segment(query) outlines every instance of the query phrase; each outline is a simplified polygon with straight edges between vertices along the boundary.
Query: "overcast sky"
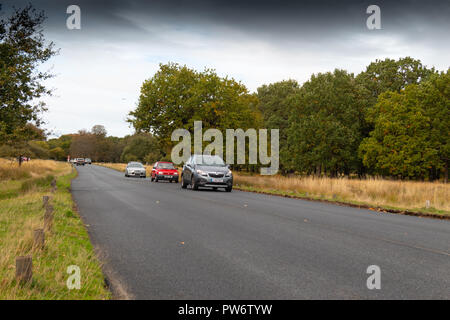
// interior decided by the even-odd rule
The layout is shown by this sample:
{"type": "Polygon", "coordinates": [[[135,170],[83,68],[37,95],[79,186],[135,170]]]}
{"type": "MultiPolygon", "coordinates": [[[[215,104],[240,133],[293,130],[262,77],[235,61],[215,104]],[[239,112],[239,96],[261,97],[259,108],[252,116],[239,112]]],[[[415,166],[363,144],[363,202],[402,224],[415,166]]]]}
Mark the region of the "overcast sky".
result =
{"type": "MultiPolygon", "coordinates": [[[[314,73],[330,71],[340,67],[356,74],[363,71],[370,62],[379,59],[409,56],[419,59],[427,66],[443,70],[449,68],[450,36],[450,1],[416,1],[412,0],[378,1],[249,1],[242,0],[212,1],[181,0],[149,1],[56,1],[33,1],[33,6],[46,12],[48,19],[45,26],[46,37],[54,41],[61,53],[47,64],[57,76],[46,84],[56,89],[53,97],[45,99],[49,110],[44,116],[46,127],[57,135],[76,132],[80,129],[89,129],[96,124],[105,125],[109,135],[123,136],[134,132],[125,121],[129,111],[135,108],[142,82],[154,75],[160,63],[175,62],[200,70],[206,67],[215,69],[222,76],[227,75],[245,84],[251,92],[261,85],[288,79],[295,79],[302,83],[314,73]],[[81,8],[81,30],[67,30],[66,25],[66,8],[75,3],[81,8]],[[381,9],[381,30],[370,30],[366,27],[367,7],[376,3],[381,9]]],[[[30,1],[1,1],[4,11],[14,6],[21,7],[30,1]]]]}

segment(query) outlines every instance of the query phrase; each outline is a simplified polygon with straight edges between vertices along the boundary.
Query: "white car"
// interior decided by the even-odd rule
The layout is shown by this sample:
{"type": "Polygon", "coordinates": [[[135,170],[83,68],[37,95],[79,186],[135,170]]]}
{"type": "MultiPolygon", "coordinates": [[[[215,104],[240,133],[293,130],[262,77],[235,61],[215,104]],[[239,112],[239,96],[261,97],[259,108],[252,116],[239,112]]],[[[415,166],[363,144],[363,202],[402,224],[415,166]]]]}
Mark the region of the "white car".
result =
{"type": "Polygon", "coordinates": [[[125,177],[135,177],[146,178],[146,170],[142,163],[138,162],[131,162],[127,164],[127,166],[125,170],[125,177]]]}

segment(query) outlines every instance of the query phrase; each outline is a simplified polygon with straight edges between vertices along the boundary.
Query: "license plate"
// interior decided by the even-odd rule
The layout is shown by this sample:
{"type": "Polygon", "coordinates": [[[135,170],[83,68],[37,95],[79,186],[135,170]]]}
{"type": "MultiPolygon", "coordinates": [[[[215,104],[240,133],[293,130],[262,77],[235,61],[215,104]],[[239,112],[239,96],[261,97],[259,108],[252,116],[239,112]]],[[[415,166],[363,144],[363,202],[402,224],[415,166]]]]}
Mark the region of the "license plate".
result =
{"type": "Polygon", "coordinates": [[[223,181],[223,179],[221,178],[211,178],[211,182],[222,183],[223,181]]]}
{"type": "Polygon", "coordinates": [[[170,175],[168,175],[167,178],[172,178],[172,176],[170,175]]]}

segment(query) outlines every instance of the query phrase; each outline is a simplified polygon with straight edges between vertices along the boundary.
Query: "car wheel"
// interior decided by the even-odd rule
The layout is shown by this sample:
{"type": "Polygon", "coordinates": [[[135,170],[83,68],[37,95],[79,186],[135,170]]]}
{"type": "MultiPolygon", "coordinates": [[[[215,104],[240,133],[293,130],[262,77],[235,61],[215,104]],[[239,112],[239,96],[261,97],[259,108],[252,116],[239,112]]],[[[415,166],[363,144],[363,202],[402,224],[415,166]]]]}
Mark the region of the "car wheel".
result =
{"type": "Polygon", "coordinates": [[[155,181],[154,180],[153,176],[151,176],[151,182],[155,181]]]}
{"type": "Polygon", "coordinates": [[[154,182],[156,182],[157,184],[158,180],[158,179],[155,175],[154,182]]]}
{"type": "Polygon", "coordinates": [[[198,190],[198,186],[195,182],[194,176],[192,176],[191,179],[191,186],[192,190],[198,190]]]}
{"type": "Polygon", "coordinates": [[[232,186],[225,188],[226,192],[231,192],[232,190],[232,186]]]}
{"type": "Polygon", "coordinates": [[[213,189],[215,192],[218,188],[217,187],[213,187],[213,189]]]}
{"type": "Polygon", "coordinates": [[[181,187],[182,189],[186,189],[187,188],[187,184],[186,184],[184,179],[182,176],[181,181],[181,187]]]}

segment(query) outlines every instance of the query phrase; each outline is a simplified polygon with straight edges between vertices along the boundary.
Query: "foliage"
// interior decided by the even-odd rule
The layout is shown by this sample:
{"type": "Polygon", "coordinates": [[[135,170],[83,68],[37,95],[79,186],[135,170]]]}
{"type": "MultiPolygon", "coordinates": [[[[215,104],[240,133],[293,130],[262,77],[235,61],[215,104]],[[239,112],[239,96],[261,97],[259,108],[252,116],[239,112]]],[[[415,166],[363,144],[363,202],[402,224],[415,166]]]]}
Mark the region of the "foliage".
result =
{"type": "Polygon", "coordinates": [[[160,140],[164,155],[170,154],[170,148],[173,144],[170,139],[173,129],[184,128],[193,132],[193,124],[195,120],[202,120],[204,129],[211,128],[222,130],[229,128],[258,128],[261,121],[259,113],[256,108],[257,102],[256,96],[249,94],[245,86],[232,79],[219,77],[213,70],[206,69],[202,73],[177,64],[160,64],[160,69],[154,76],[143,83],[137,108],[130,112],[128,120],[138,132],[150,132],[160,140]]]}
{"type": "Polygon", "coordinates": [[[289,126],[289,118],[292,113],[292,108],[293,98],[299,91],[299,84],[294,80],[288,80],[267,85],[263,85],[257,89],[258,104],[258,108],[262,115],[264,123],[264,128],[269,129],[279,129],[280,141],[279,140],[281,170],[285,172],[291,156],[288,147],[288,137],[287,130],[289,126]]]}
{"type": "Polygon", "coordinates": [[[42,28],[45,18],[44,14],[33,9],[30,4],[23,9],[16,9],[11,16],[0,20],[0,139],[4,144],[15,145],[34,138],[34,131],[27,126],[28,122],[33,121],[38,128],[41,122],[40,113],[46,110],[44,103],[39,102],[39,98],[52,92],[44,86],[43,81],[51,77],[50,73],[42,71],[39,66],[56,54],[53,43],[48,43],[44,37],[42,28]]]}
{"type": "Polygon", "coordinates": [[[399,92],[386,92],[379,97],[378,103],[369,110],[368,119],[374,123],[374,128],[369,137],[364,140],[360,147],[360,153],[366,166],[377,172],[387,175],[405,178],[422,178],[426,177],[432,180],[440,175],[435,170],[445,170],[445,176],[448,176],[450,130],[450,75],[448,70],[447,73],[436,74],[418,85],[414,84],[409,85],[399,92]]]}
{"type": "Polygon", "coordinates": [[[151,134],[145,133],[141,133],[136,135],[125,137],[125,143],[126,145],[122,152],[121,159],[122,162],[138,161],[143,162],[154,162],[160,159],[161,154],[158,142],[151,134]]]}
{"type": "Polygon", "coordinates": [[[323,171],[333,176],[339,173],[347,173],[358,170],[359,162],[356,151],[362,138],[361,129],[364,125],[364,88],[357,84],[353,75],[341,70],[336,70],[331,73],[313,75],[310,80],[303,84],[302,88],[293,100],[295,107],[292,111],[289,120],[289,127],[287,131],[290,155],[292,159],[290,163],[291,168],[299,171],[314,172],[319,174],[323,171]]]}

